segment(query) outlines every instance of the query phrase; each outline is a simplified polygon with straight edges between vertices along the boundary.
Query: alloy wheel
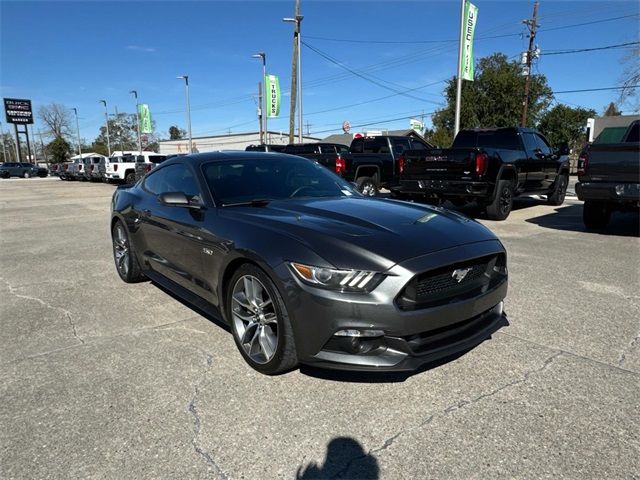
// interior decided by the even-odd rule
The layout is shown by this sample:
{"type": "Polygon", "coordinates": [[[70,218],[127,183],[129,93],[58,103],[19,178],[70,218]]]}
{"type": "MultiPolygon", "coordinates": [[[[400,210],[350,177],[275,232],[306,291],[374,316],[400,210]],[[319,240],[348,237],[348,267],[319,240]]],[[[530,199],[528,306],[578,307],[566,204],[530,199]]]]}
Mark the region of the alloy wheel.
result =
{"type": "Polygon", "coordinates": [[[366,196],[375,196],[376,190],[375,185],[371,182],[367,182],[361,185],[361,193],[366,196]]]}
{"type": "Polygon", "coordinates": [[[259,279],[251,275],[246,275],[239,278],[233,288],[231,311],[235,332],[244,351],[254,362],[261,364],[268,363],[275,355],[278,345],[278,320],[274,304],[267,290],[259,279]]]}
{"type": "Polygon", "coordinates": [[[507,213],[511,210],[512,194],[510,186],[505,186],[502,190],[500,196],[500,209],[502,213],[507,213]]]}
{"type": "Polygon", "coordinates": [[[118,224],[115,229],[113,241],[115,258],[116,260],[116,265],[121,274],[126,277],[128,273],[129,269],[130,250],[126,233],[122,225],[118,224]]]}

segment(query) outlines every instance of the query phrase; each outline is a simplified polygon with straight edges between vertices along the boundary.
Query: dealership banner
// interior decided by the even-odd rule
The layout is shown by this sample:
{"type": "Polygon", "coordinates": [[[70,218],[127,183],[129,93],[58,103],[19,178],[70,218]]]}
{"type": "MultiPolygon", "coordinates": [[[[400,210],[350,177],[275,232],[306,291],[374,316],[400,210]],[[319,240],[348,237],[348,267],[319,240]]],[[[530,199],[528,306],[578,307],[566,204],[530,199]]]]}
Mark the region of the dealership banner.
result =
{"type": "Polygon", "coordinates": [[[153,133],[152,121],[150,112],[148,104],[138,104],[138,110],[140,125],[140,132],[147,134],[153,133]]]}
{"type": "Polygon", "coordinates": [[[413,119],[410,119],[410,128],[415,131],[419,133],[423,130],[424,126],[422,122],[420,120],[411,118],[413,119]]]}
{"type": "Polygon", "coordinates": [[[267,100],[267,118],[273,118],[278,117],[280,112],[281,95],[278,76],[272,75],[267,75],[265,78],[265,93],[268,95],[267,100]]]}
{"type": "Polygon", "coordinates": [[[475,27],[477,22],[478,8],[468,1],[465,4],[464,15],[462,29],[463,27],[463,43],[460,70],[462,79],[472,81],[474,80],[473,42],[475,27]]]}

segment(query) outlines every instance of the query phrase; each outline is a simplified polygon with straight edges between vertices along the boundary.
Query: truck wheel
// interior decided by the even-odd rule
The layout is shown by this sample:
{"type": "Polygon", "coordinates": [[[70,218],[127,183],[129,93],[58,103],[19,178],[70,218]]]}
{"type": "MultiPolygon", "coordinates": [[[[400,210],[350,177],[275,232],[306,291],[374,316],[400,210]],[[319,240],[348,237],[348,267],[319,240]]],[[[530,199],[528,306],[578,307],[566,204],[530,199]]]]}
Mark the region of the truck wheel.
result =
{"type": "Polygon", "coordinates": [[[486,213],[488,218],[492,220],[505,220],[509,215],[511,211],[513,203],[513,182],[509,180],[499,180],[496,186],[496,191],[495,196],[492,202],[486,206],[486,213]]]}
{"type": "Polygon", "coordinates": [[[377,195],[378,191],[378,187],[374,179],[370,177],[359,177],[356,181],[358,191],[362,193],[363,195],[368,196],[373,196],[377,195]]]}
{"type": "Polygon", "coordinates": [[[128,184],[134,184],[136,180],[135,177],[135,173],[131,172],[132,173],[127,174],[125,178],[125,183],[128,184]]]}
{"type": "Polygon", "coordinates": [[[563,174],[557,177],[556,184],[553,193],[547,196],[547,205],[559,206],[563,204],[566,196],[566,192],[568,184],[568,178],[566,174],[563,174]]]}
{"type": "Polygon", "coordinates": [[[590,200],[586,200],[583,207],[583,223],[587,229],[602,229],[606,227],[609,222],[611,214],[611,209],[605,202],[601,202],[590,200]]]}

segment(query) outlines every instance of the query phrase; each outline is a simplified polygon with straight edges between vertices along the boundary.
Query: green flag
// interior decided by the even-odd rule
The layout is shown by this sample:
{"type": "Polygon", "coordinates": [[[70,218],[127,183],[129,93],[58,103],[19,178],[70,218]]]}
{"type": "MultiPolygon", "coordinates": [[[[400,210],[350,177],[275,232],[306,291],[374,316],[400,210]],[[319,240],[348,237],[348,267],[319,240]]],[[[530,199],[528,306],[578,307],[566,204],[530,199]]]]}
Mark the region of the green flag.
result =
{"type": "Polygon", "coordinates": [[[140,132],[147,134],[153,133],[152,123],[151,118],[149,107],[147,104],[138,104],[138,110],[140,125],[140,132]]]}
{"type": "Polygon", "coordinates": [[[474,33],[478,14],[478,8],[474,5],[467,1],[465,5],[463,22],[462,26],[463,30],[463,44],[460,69],[462,79],[472,81],[474,80],[473,42],[474,33]]]}
{"type": "Polygon", "coordinates": [[[278,117],[280,112],[281,95],[278,76],[272,75],[267,75],[265,78],[265,94],[268,95],[267,100],[267,118],[273,118],[278,117]]]}

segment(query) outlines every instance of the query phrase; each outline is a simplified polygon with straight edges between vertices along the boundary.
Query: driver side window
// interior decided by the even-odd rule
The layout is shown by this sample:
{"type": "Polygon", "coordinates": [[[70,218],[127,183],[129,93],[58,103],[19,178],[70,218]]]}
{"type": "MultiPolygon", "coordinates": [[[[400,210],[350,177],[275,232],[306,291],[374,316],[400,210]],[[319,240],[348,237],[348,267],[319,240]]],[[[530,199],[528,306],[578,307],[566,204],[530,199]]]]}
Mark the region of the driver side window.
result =
{"type": "Polygon", "coordinates": [[[157,196],[162,193],[173,192],[179,192],[183,193],[191,200],[201,200],[200,190],[196,180],[191,170],[185,164],[175,164],[163,168],[159,168],[146,176],[144,181],[143,188],[150,193],[157,196]]]}

